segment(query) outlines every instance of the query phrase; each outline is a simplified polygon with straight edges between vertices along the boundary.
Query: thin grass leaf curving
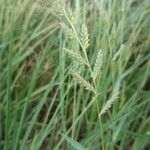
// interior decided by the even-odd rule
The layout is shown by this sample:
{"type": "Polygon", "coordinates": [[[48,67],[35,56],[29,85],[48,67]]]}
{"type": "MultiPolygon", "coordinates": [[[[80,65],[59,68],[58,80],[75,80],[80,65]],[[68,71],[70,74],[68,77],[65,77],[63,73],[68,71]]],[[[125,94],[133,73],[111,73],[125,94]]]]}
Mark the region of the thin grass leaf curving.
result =
{"type": "Polygon", "coordinates": [[[76,150],[87,150],[87,148],[86,148],[81,144],[72,138],[71,138],[64,134],[61,135],[64,136],[64,137],[71,146],[76,150]]]}

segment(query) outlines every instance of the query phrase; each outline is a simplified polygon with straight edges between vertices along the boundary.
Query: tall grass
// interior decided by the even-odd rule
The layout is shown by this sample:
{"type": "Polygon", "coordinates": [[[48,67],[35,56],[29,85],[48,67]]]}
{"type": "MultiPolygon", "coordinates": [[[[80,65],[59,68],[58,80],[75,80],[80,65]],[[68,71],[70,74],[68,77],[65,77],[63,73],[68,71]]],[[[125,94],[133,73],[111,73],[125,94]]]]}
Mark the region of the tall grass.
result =
{"type": "Polygon", "coordinates": [[[94,0],[90,1],[86,0],[57,1],[47,0],[26,0],[22,1],[16,0],[0,0],[0,149],[24,150],[29,149],[33,150],[42,149],[46,150],[57,149],[97,150],[101,149],[105,150],[114,149],[122,150],[127,149],[139,150],[148,148],[150,136],[150,119],[149,115],[150,107],[149,77],[150,71],[150,4],[149,0],[94,0]]]}

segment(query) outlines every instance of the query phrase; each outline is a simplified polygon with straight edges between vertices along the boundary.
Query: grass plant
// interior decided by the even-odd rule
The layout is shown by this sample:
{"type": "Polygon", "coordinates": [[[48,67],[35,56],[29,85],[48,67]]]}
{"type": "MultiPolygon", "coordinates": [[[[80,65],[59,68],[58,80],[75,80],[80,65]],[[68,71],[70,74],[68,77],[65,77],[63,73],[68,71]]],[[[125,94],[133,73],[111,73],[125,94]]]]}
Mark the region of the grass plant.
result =
{"type": "Polygon", "coordinates": [[[144,0],[70,0],[56,1],[50,0],[0,0],[0,149],[9,150],[96,150],[123,150],[127,149],[132,150],[144,150],[149,149],[150,133],[150,85],[150,0],[144,0]]]}

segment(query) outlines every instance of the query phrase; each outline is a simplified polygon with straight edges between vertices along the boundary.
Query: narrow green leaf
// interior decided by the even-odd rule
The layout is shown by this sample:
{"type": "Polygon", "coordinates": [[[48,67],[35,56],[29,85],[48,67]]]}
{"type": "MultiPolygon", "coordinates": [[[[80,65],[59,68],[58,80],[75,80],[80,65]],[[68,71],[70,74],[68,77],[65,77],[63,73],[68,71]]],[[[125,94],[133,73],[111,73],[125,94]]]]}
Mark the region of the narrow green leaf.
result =
{"type": "Polygon", "coordinates": [[[67,141],[74,149],[79,150],[87,150],[87,148],[86,148],[78,142],[74,140],[74,139],[69,137],[66,135],[62,134],[63,137],[64,135],[64,137],[67,141]]]}

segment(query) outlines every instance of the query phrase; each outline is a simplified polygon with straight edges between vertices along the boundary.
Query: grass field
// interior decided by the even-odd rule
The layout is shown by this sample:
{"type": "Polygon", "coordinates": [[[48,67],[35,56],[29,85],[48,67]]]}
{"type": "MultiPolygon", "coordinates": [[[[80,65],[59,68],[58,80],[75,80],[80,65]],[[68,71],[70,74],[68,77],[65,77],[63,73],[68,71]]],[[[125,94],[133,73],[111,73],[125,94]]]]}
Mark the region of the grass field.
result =
{"type": "Polygon", "coordinates": [[[61,1],[47,0],[0,0],[0,149],[9,150],[110,150],[146,150],[150,149],[150,47],[150,0],[65,0],[61,1]]]}

